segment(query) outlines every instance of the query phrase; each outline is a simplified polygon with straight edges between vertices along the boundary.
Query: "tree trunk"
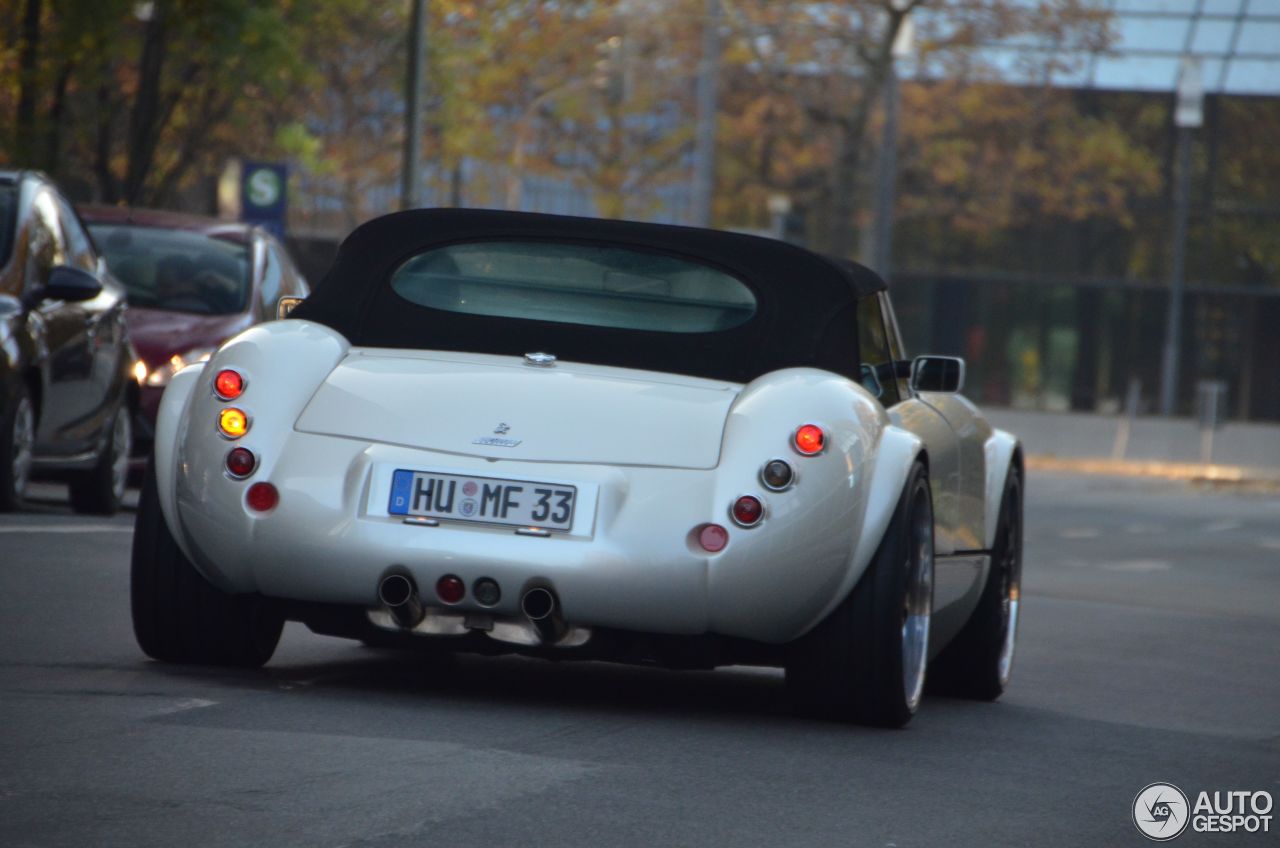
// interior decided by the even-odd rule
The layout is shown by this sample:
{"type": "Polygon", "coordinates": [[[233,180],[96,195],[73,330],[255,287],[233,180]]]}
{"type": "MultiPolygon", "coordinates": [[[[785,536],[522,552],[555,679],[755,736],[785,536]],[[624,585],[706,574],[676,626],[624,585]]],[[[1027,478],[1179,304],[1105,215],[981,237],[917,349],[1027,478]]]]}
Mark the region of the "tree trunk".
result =
{"type": "Polygon", "coordinates": [[[853,103],[851,112],[836,122],[840,135],[832,182],[832,198],[827,250],[837,255],[848,255],[855,248],[857,233],[855,218],[864,140],[872,106],[881,96],[888,67],[893,60],[892,48],[908,12],[886,8],[887,22],[883,36],[872,52],[864,55],[864,76],[860,92],[853,103]]]}
{"type": "Polygon", "coordinates": [[[50,106],[48,124],[46,129],[43,156],[43,168],[50,173],[58,173],[60,163],[62,121],[65,108],[67,91],[74,64],[68,60],[61,67],[55,83],[52,102],[50,106]]]}
{"type": "Polygon", "coordinates": [[[103,81],[99,86],[97,92],[97,125],[93,163],[93,169],[98,188],[98,200],[105,203],[113,204],[119,201],[119,188],[111,167],[112,131],[113,105],[111,101],[111,83],[103,81]]]}
{"type": "Polygon", "coordinates": [[[124,200],[131,204],[137,202],[152,165],[161,127],[161,111],[160,94],[167,39],[165,9],[163,4],[157,3],[144,31],[144,42],[138,66],[138,88],[129,124],[126,174],[123,189],[124,200]]]}
{"type": "Polygon", "coordinates": [[[21,38],[18,60],[18,93],[13,150],[19,165],[28,165],[32,161],[35,146],[36,126],[36,107],[39,85],[38,72],[41,32],[42,0],[27,0],[21,26],[21,38]]]}

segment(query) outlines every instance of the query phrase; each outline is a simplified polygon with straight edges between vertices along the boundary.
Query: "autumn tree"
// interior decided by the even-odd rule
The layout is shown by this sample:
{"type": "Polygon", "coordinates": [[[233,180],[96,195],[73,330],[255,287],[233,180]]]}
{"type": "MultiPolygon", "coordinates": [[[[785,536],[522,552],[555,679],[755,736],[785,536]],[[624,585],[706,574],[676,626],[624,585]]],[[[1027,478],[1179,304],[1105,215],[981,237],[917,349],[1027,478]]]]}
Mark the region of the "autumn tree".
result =
{"type": "MultiPolygon", "coordinates": [[[[770,188],[796,194],[822,225],[811,227],[816,245],[837,252],[851,253],[856,238],[858,202],[868,172],[869,130],[876,116],[892,61],[891,48],[909,15],[915,23],[920,76],[962,80],[982,79],[986,71],[979,46],[1029,33],[1069,49],[1100,49],[1106,46],[1108,13],[1083,0],[1063,0],[1031,6],[1011,0],[978,3],[967,0],[848,0],[819,4],[796,0],[724,0],[738,37],[727,72],[734,80],[730,120],[734,125],[733,141],[744,146],[729,151],[753,164],[734,163],[729,174],[769,176],[770,188]],[[804,148],[822,172],[796,167],[786,152],[804,148]]],[[[1048,50],[1038,62],[1051,63],[1060,55],[1048,50]]]]}
{"type": "Polygon", "coordinates": [[[45,166],[71,184],[85,185],[101,201],[152,204],[172,199],[176,190],[196,169],[210,174],[228,150],[250,152],[271,143],[261,130],[301,69],[290,39],[307,24],[316,3],[260,3],[249,0],[157,0],[145,4],[126,0],[10,0],[0,18],[21,18],[16,61],[7,63],[0,97],[13,103],[13,134],[6,140],[7,158],[15,164],[45,166]]]}

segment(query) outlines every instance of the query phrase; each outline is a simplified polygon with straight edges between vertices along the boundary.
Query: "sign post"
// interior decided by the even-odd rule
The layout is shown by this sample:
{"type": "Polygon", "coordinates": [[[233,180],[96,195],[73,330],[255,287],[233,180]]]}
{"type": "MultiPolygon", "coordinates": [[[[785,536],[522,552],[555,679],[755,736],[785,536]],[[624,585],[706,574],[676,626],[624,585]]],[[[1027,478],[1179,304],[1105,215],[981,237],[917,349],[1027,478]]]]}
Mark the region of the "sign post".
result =
{"type": "Polygon", "coordinates": [[[284,164],[245,161],[242,166],[240,184],[241,218],[244,222],[261,226],[280,240],[284,238],[287,203],[287,168],[284,164]]]}

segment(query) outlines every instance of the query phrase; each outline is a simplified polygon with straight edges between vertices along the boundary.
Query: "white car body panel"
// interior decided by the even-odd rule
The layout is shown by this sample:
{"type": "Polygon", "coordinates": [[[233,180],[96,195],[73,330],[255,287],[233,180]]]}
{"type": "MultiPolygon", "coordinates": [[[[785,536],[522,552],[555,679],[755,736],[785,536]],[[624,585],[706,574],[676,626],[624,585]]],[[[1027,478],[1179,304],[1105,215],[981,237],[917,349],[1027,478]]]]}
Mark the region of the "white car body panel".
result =
{"type": "MultiPolygon", "coordinates": [[[[203,368],[188,368],[175,377],[163,398],[156,435],[155,465],[164,517],[184,551],[209,580],[225,591],[375,608],[378,579],[392,567],[407,569],[424,588],[446,573],[496,579],[504,589],[500,604],[483,610],[467,599],[454,610],[518,617],[520,596],[529,585],[552,583],[568,623],[676,635],[716,634],[781,645],[813,628],[851,591],[879,547],[915,458],[927,449],[938,514],[938,554],[967,550],[977,532],[992,539],[991,463],[1009,463],[1017,441],[996,431],[977,445],[978,469],[967,443],[988,427],[972,406],[947,397],[908,401],[887,411],[858,384],[825,370],[792,368],[766,374],[746,385],[569,362],[545,369],[526,366],[517,357],[357,348],[321,324],[292,319],[255,326],[225,344],[203,368]],[[446,521],[417,527],[387,513],[390,474],[398,469],[572,484],[579,489],[573,529],[544,538],[517,535],[512,528],[446,521]],[[251,416],[251,430],[239,441],[260,459],[251,481],[270,480],[281,493],[277,508],[254,514],[244,502],[247,481],[232,480],[221,469],[230,443],[214,430],[221,402],[209,391],[213,373],[232,366],[246,377],[245,394],[234,403],[251,416]],[[819,456],[802,457],[789,445],[792,432],[804,423],[820,424],[827,433],[827,449],[819,456]],[[763,464],[776,456],[793,464],[797,480],[786,492],[767,491],[758,477],[763,464]],[[765,503],[765,520],[753,528],[738,528],[728,517],[733,500],[750,492],[765,503]],[[730,545],[715,555],[698,547],[695,530],[708,521],[729,528],[730,545]],[[514,445],[475,443],[505,422],[514,445]],[[967,408],[973,414],[958,436],[952,426],[967,408]]],[[[960,557],[950,583],[940,558],[934,628],[944,634],[956,632],[970,612],[986,568],[960,557]]]]}
{"type": "Polygon", "coordinates": [[[438,450],[535,461],[709,469],[718,464],[723,421],[740,388],[733,384],[664,375],[641,379],[623,369],[573,364],[547,368],[529,366],[511,357],[407,351],[355,350],[328,376],[297,421],[298,431],[438,450]],[[515,446],[474,444],[477,439],[496,437],[520,442],[515,446]]]}

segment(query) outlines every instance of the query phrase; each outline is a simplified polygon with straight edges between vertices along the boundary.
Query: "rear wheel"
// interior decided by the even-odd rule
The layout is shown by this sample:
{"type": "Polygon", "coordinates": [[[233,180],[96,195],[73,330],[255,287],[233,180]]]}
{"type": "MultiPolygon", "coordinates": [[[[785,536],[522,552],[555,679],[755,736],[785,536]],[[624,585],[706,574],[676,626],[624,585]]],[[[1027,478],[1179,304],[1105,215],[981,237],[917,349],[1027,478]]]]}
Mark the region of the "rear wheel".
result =
{"type": "Polygon", "coordinates": [[[926,469],[921,463],[915,463],[890,525],[874,558],[850,595],[815,629],[789,646],[786,669],[787,684],[799,706],[809,713],[874,725],[896,727],[906,725],[918,708],[924,686],[933,596],[933,513],[926,469]]]}
{"type": "Polygon", "coordinates": [[[268,601],[256,595],[233,595],[218,590],[200,574],[182,552],[168,528],[159,503],[154,468],[149,464],[144,478],[133,542],[131,574],[131,604],[135,637],[142,650],[150,657],[165,662],[256,667],[268,662],[278,644],[284,620],[268,601]]]}
{"type": "Polygon", "coordinates": [[[10,511],[20,508],[24,499],[34,453],[36,419],[34,408],[25,385],[19,384],[0,422],[0,511],[10,511]]]}
{"type": "Polygon", "coordinates": [[[991,566],[978,606],[963,629],[938,657],[930,668],[930,689],[941,694],[984,700],[995,700],[1003,693],[1011,677],[1019,614],[1022,565],[1022,480],[1020,471],[1014,466],[1009,470],[1001,503],[996,537],[991,556],[991,566]]]}
{"type": "Polygon", "coordinates": [[[120,404],[113,417],[106,444],[94,467],[88,471],[78,473],[70,479],[70,498],[73,509],[77,512],[106,515],[114,514],[119,508],[126,488],[132,433],[130,414],[126,404],[120,404]]]}

